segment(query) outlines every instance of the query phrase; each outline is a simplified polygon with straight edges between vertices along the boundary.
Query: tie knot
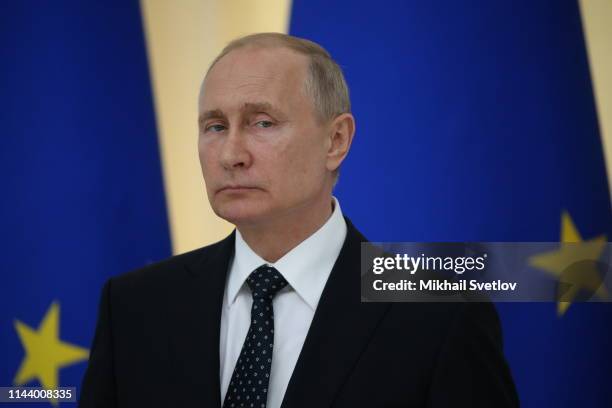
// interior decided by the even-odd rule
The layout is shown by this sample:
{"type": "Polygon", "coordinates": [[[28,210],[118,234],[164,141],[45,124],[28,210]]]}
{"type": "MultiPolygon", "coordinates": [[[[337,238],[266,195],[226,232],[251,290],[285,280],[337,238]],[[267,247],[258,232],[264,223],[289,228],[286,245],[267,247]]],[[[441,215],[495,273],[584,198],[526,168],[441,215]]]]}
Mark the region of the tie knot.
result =
{"type": "Polygon", "coordinates": [[[262,265],[250,274],[247,279],[247,283],[251,290],[254,298],[271,299],[275,296],[278,291],[285,287],[288,283],[284,278],[279,271],[272,267],[267,265],[262,265]]]}

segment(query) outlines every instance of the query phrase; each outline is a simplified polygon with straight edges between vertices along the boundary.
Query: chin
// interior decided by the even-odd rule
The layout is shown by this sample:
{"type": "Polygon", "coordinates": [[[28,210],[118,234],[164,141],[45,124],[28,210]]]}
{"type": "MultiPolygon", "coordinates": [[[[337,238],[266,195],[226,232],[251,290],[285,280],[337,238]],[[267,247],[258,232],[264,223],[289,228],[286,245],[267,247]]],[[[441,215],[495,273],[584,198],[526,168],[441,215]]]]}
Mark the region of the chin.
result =
{"type": "Polygon", "coordinates": [[[268,207],[262,203],[247,202],[251,200],[234,200],[227,202],[217,203],[213,207],[214,212],[221,218],[235,225],[243,225],[256,223],[266,219],[270,212],[268,207]]]}

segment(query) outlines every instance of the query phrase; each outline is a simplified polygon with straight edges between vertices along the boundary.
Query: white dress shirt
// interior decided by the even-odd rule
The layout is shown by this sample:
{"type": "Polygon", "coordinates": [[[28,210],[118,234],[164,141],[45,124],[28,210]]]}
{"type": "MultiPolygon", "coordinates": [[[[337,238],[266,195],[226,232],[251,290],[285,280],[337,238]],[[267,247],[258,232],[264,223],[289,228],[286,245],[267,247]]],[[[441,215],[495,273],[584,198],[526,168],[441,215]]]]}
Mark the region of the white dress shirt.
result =
{"type": "Polygon", "coordinates": [[[220,365],[221,401],[224,401],[231,378],[249,328],[251,317],[252,295],[245,282],[250,273],[263,264],[271,265],[279,271],[289,284],[275,295],[273,300],[274,318],[274,345],[268,389],[267,408],[280,408],[288,384],[304,342],[324,287],[345,240],[347,229],[338,200],[334,196],[334,208],[331,216],[322,227],[276,262],[272,264],[265,261],[250,248],[244,240],[239,231],[236,230],[235,251],[225,288],[221,319],[220,344],[220,365]]]}

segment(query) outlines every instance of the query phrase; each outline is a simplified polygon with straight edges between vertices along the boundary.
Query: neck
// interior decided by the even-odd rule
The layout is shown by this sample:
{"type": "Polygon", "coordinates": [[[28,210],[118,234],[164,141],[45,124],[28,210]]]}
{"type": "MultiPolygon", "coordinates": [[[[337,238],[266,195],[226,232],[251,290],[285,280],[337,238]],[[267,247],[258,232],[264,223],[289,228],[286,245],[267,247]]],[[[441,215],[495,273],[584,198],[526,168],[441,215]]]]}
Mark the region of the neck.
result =
{"type": "Polygon", "coordinates": [[[315,204],[314,209],[312,204],[274,217],[274,219],[261,224],[241,225],[237,227],[245,241],[253,251],[268,262],[273,263],[277,261],[324,225],[331,215],[333,208],[331,194],[327,199],[315,204]]]}

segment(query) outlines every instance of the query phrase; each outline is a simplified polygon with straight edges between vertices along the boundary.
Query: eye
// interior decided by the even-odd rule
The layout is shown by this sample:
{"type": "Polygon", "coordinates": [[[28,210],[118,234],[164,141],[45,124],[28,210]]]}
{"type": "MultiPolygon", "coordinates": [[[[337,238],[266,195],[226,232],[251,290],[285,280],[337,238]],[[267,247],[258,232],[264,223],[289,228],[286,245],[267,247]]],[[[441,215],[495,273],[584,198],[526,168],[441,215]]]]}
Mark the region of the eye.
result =
{"type": "Polygon", "coordinates": [[[212,124],[214,125],[207,126],[205,129],[205,131],[211,131],[216,133],[222,131],[226,128],[222,125],[218,124],[212,124]]]}
{"type": "Polygon", "coordinates": [[[255,123],[255,125],[261,128],[268,128],[273,126],[273,124],[271,121],[263,120],[255,123]]]}

